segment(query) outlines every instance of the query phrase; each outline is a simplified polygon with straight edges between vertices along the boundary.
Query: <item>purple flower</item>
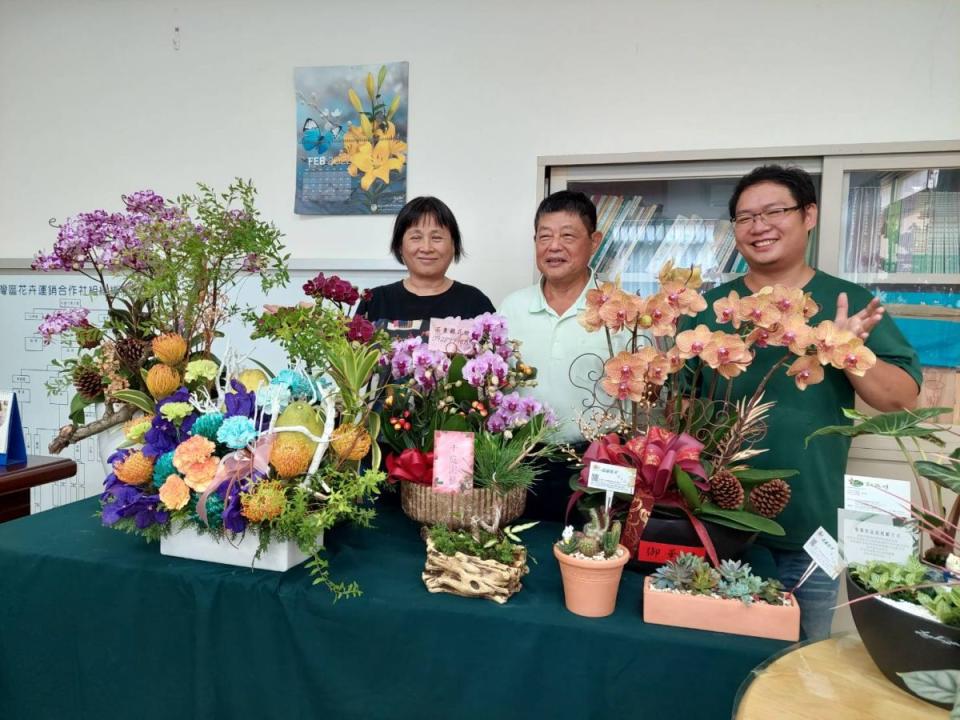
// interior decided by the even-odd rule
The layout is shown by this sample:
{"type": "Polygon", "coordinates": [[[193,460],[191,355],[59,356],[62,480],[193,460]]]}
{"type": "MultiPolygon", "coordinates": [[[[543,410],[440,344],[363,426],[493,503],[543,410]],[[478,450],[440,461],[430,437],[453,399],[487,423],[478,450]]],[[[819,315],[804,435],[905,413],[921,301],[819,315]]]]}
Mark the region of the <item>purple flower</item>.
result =
{"type": "Polygon", "coordinates": [[[336,276],[326,277],[320,272],[317,276],[303,285],[303,291],[310,297],[321,297],[339,303],[354,305],[360,298],[360,293],[351,283],[336,276]]]}
{"type": "Polygon", "coordinates": [[[44,344],[49,344],[54,336],[72,328],[88,326],[87,318],[89,310],[81,308],[61,309],[46,315],[38,330],[43,338],[44,344]]]}
{"type": "Polygon", "coordinates": [[[505,416],[502,413],[498,412],[490,415],[487,419],[487,429],[493,433],[501,433],[506,429],[507,425],[505,416]]]}
{"type": "Polygon", "coordinates": [[[229,497],[224,497],[226,493],[226,483],[224,483],[218,492],[224,499],[224,509],[222,515],[225,528],[233,532],[238,533],[244,532],[247,526],[247,520],[241,515],[242,507],[240,496],[241,488],[239,483],[234,483],[230,489],[229,497]]]}
{"type": "Polygon", "coordinates": [[[413,366],[413,359],[409,354],[398,353],[394,355],[391,364],[391,371],[395,378],[402,378],[407,376],[411,373],[413,366]]]}
{"type": "Polygon", "coordinates": [[[259,272],[264,266],[263,260],[255,253],[248,253],[245,257],[240,268],[244,272],[259,272]]]}
{"type": "Polygon", "coordinates": [[[165,199],[150,189],[135,192],[129,195],[121,196],[128,212],[148,215],[158,213],[164,210],[165,206],[165,199]]]}
{"type": "Polygon", "coordinates": [[[158,494],[149,494],[142,489],[119,482],[112,472],[105,481],[105,492],[101,495],[102,507],[102,521],[105,526],[111,526],[121,519],[133,517],[136,526],[140,529],[145,529],[155,524],[165,524],[169,519],[169,513],[159,509],[160,498],[158,494]]]}
{"type": "Polygon", "coordinates": [[[161,415],[161,408],[169,402],[189,402],[189,391],[186,387],[182,387],[156,404],[156,413],[150,429],[145,433],[143,452],[147,457],[157,457],[174,449],[188,434],[199,414],[194,412],[187,416],[178,426],[161,415]]]}
{"type": "Polygon", "coordinates": [[[238,416],[253,417],[256,406],[256,393],[247,391],[244,385],[236,379],[231,379],[231,387],[235,392],[226,394],[224,400],[226,408],[226,417],[238,416]]]}

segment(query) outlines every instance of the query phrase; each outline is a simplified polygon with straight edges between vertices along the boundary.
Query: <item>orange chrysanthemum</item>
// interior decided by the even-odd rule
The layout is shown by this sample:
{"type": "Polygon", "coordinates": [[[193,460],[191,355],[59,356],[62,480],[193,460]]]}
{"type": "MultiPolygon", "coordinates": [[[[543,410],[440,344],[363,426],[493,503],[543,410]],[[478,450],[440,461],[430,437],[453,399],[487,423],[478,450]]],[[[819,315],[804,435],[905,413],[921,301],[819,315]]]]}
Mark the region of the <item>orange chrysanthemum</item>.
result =
{"type": "Polygon", "coordinates": [[[212,455],[216,447],[214,443],[202,435],[194,435],[177,446],[174,452],[173,463],[177,470],[185,474],[191,466],[204,462],[212,455]]]}
{"type": "Polygon", "coordinates": [[[186,485],[196,492],[201,493],[208,489],[216,474],[220,462],[218,458],[214,457],[210,457],[205,460],[189,465],[184,472],[184,481],[186,485]]]}
{"type": "Polygon", "coordinates": [[[153,476],[153,469],[154,463],[152,459],[145,456],[142,451],[138,451],[129,455],[123,460],[114,463],[114,472],[119,480],[130,485],[141,485],[151,480],[153,476]]]}
{"type": "Polygon", "coordinates": [[[159,496],[162,503],[170,510],[178,510],[186,506],[189,501],[190,495],[190,489],[179,475],[175,474],[171,474],[167,478],[159,490],[159,496]]]}

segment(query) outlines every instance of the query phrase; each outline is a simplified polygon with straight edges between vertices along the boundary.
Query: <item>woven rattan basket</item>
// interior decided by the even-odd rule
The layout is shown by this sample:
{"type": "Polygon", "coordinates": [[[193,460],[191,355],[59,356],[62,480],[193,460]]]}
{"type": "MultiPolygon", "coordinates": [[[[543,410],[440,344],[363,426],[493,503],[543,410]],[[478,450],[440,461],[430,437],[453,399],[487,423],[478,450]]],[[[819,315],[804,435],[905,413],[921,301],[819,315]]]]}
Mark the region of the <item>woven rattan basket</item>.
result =
{"type": "Polygon", "coordinates": [[[516,488],[498,497],[496,490],[475,488],[467,492],[451,494],[434,492],[431,486],[407,482],[401,482],[401,500],[404,513],[413,520],[429,525],[444,524],[454,529],[469,527],[473,517],[478,517],[480,521],[489,524],[494,520],[496,502],[499,498],[501,506],[500,525],[504,525],[520,517],[525,508],[527,488],[516,488]]]}

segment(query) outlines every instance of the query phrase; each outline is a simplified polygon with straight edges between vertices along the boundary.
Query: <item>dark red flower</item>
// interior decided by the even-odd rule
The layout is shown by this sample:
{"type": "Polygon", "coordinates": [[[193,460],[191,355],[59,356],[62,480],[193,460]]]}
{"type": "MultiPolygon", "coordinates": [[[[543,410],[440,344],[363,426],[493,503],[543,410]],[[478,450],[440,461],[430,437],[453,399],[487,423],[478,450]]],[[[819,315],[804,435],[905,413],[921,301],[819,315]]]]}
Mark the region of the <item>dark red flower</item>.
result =
{"type": "Polygon", "coordinates": [[[362,343],[368,343],[374,334],[375,329],[374,325],[362,316],[358,315],[352,318],[348,326],[347,339],[351,341],[358,341],[362,343]]]}
{"type": "Polygon", "coordinates": [[[412,448],[407,448],[398,456],[394,453],[389,453],[386,458],[387,478],[390,483],[401,481],[411,482],[424,485],[432,485],[432,479],[434,456],[433,452],[425,453],[412,448]]]}

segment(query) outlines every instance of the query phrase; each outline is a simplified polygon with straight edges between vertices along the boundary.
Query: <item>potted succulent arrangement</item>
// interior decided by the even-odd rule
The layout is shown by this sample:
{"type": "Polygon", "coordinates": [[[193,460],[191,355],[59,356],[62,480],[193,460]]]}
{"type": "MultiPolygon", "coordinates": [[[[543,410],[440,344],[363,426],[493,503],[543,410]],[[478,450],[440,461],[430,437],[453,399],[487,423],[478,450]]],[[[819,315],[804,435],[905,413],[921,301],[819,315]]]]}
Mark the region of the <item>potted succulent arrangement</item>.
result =
{"type": "Polygon", "coordinates": [[[175,390],[184,384],[183,374],[188,360],[213,360],[212,345],[224,320],[238,311],[228,293],[243,276],[258,275],[264,290],[287,283],[288,275],[279,230],[262,219],[254,204],[255,190],[252,184],[238,179],[221,194],[201,183],[198,194],[167,200],[148,189],[125,196],[123,212],[97,210],[68,218],[60,227],[52,252],[39,254],[31,267],[39,271],[80,273],[95,282],[106,305],[103,322],[92,322],[99,313],[83,308],[64,308],[47,315],[38,329],[46,344],[59,335],[75,342],[76,355],[54,363],[59,372],[47,387],[55,395],[74,388],[70,406],[70,421],[51,442],[48,450],[55,454],[72,444],[123,425],[140,413],[152,413],[156,390],[175,390]],[[98,409],[94,420],[85,420],[85,408],[95,405],[98,409]]]}
{"type": "Polygon", "coordinates": [[[553,545],[553,552],[560,565],[566,607],[570,612],[587,617],[604,617],[612,614],[615,608],[623,568],[630,558],[627,548],[620,544],[621,523],[615,520],[611,522],[610,515],[603,509],[591,508],[589,521],[582,530],[575,532],[572,526],[565,527],[561,538],[553,545]]]}
{"type": "Polygon", "coordinates": [[[715,547],[717,528],[735,531],[749,539],[757,531],[781,536],[784,531],[774,519],[790,501],[790,486],[786,481],[795,471],[751,468],[750,460],[763,452],[764,420],[773,403],[763,401],[767,381],[781,368],[794,379],[799,390],[821,381],[826,363],[862,374],[875,363],[875,357],[852,332],[838,331],[829,320],[812,327],[806,323],[819,309],[804,291],[776,285],[740,299],[735,292],[713,303],[718,322],[731,325],[731,332],[711,331],[704,325],[680,331],[680,320],[706,309],[698,269],[675,268],[669,262],[659,271],[660,289],[648,298],[626,293],[616,283],[605,283],[589,291],[580,322],[589,331],[605,331],[611,353],[602,362],[593,406],[584,413],[580,426],[591,443],[583,457],[583,472],[570,483],[575,492],[570,503],[597,504],[603,497],[587,487],[590,464],[596,462],[634,467],[638,473],[633,496],[619,496],[614,508],[623,518],[623,543],[633,555],[646,535],[654,512],[671,514],[689,529],[715,566],[729,551],[715,547]],[[715,370],[714,378],[734,379],[752,363],[754,346],[783,348],[783,355],[750,396],[735,404],[718,391],[716,381],[698,391],[700,364],[715,370]]]}
{"type": "Polygon", "coordinates": [[[443,524],[422,528],[421,534],[427,545],[427,556],[422,579],[430,593],[444,592],[467,597],[481,597],[502,604],[522,588],[521,579],[529,572],[526,550],[518,534],[538,524],[534,522],[499,528],[484,524],[475,518],[470,529],[452,529],[443,524]]]}
{"type": "MultiPolygon", "coordinates": [[[[363,503],[377,495],[384,477],[376,464],[364,470],[359,463],[373,450],[367,429],[378,394],[369,387],[384,338],[357,332],[357,326],[346,314],[343,302],[324,284],[316,293],[317,301],[249,316],[256,323],[255,335],[284,342],[293,362],[303,361],[299,370],[287,369],[270,379],[262,371],[241,370],[240,359],[229,355],[221,365],[206,359],[188,361],[177,383],[147,382],[154,401],[150,414],[125,424],[127,443],[113,454],[100,505],[103,524],[160,541],[164,554],[282,570],[306,559],[316,582],[325,584],[337,597],[360,594],[355,583],[333,582],[321,551],[324,531],[345,520],[368,526],[375,512],[363,503]],[[297,346],[286,343],[291,329],[297,329],[297,346]]],[[[155,340],[153,351],[175,370],[188,343],[167,334],[155,340]]]]}
{"type": "Polygon", "coordinates": [[[800,628],[800,610],[795,598],[785,590],[777,579],[764,580],[753,574],[751,565],[724,559],[716,569],[700,556],[684,553],[659,568],[645,579],[643,597],[644,622],[790,641],[798,641],[800,628]]]}
{"type": "Polygon", "coordinates": [[[517,390],[535,383],[535,370],[522,362],[517,342],[508,340],[506,319],[490,313],[476,317],[469,326],[469,338],[454,352],[431,348],[420,336],[397,342],[382,360],[393,378],[381,411],[383,440],[390,450],[385,459],[389,482],[400,483],[403,510],[410,518],[425,524],[443,523],[452,528],[470,528],[475,518],[496,528],[517,519],[525,508],[527,491],[537,476],[537,461],[558,452],[549,440],[555,420],[551,409],[531,397],[522,397],[517,390]],[[473,477],[460,492],[436,492],[434,485],[434,443],[437,432],[473,432],[473,465],[467,474],[473,477]]]}
{"type": "Polygon", "coordinates": [[[808,438],[809,443],[821,435],[842,434],[846,436],[875,435],[895,438],[913,472],[919,502],[904,508],[930,542],[922,560],[917,556],[904,563],[875,562],[847,567],[845,580],[854,622],[870,656],[888,679],[899,687],[942,706],[952,708],[960,696],[925,692],[926,682],[910,679],[938,672],[943,679],[960,670],[960,544],[958,540],[958,521],[960,517],[960,497],[948,504],[944,491],[960,493],[960,447],[949,454],[925,449],[921,441],[943,450],[946,444],[940,434],[958,435],[951,427],[936,423],[934,419],[952,408],[922,408],[867,416],[855,410],[844,411],[855,424],[822,428],[808,438]],[[908,448],[907,441],[913,445],[921,458],[917,460],[908,448]]]}

